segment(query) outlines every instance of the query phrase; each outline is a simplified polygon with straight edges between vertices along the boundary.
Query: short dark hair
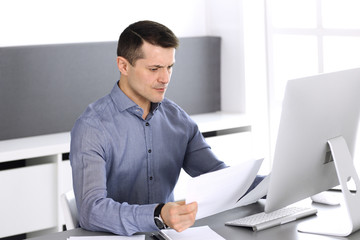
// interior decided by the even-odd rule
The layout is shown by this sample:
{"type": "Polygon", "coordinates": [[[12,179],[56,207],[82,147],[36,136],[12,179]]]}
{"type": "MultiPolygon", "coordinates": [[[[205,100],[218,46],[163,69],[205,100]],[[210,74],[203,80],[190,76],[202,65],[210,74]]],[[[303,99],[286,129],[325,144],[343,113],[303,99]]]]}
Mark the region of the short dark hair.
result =
{"type": "Polygon", "coordinates": [[[145,20],[147,21],[142,21],[136,22],[128,26],[121,34],[119,38],[117,50],[117,56],[121,56],[128,60],[131,65],[133,65],[139,59],[144,57],[141,47],[142,47],[144,41],[145,41],[153,45],[158,46],[165,48],[177,48],[179,44],[179,40],[171,30],[165,26],[159,23],[152,21],[145,20]]]}

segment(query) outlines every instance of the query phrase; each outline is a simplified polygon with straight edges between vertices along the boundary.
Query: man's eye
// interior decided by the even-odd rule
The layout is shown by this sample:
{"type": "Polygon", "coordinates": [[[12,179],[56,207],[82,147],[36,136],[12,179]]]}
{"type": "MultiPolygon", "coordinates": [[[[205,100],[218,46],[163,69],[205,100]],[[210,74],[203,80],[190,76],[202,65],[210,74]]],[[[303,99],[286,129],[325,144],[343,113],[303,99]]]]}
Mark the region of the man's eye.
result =
{"type": "Polygon", "coordinates": [[[150,71],[157,71],[159,69],[157,68],[150,68],[150,71]]]}

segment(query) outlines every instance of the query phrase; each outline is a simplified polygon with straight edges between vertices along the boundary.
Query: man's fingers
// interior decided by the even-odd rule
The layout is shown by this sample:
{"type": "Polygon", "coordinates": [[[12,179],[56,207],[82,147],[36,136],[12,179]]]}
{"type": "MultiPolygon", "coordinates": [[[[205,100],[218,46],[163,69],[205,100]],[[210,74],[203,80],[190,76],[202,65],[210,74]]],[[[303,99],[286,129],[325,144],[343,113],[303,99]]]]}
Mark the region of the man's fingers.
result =
{"type": "Polygon", "coordinates": [[[181,215],[186,214],[184,215],[189,214],[196,212],[195,213],[197,212],[197,208],[198,208],[197,202],[193,202],[185,205],[180,205],[177,210],[178,210],[178,214],[181,215]]]}
{"type": "Polygon", "coordinates": [[[166,224],[172,228],[177,231],[182,231],[186,229],[194,224],[198,206],[197,202],[192,202],[194,203],[187,204],[183,201],[179,202],[166,203],[162,210],[161,215],[165,223],[166,224]]]}
{"type": "Polygon", "coordinates": [[[180,205],[185,205],[186,204],[185,200],[182,200],[175,202],[180,205]]]}

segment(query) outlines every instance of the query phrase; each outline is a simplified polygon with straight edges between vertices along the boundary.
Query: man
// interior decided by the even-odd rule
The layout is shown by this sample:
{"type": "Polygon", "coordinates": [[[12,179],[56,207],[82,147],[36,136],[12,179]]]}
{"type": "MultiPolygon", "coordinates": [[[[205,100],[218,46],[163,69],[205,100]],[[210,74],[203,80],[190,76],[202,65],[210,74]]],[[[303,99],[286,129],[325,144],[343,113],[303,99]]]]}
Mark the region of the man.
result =
{"type": "Polygon", "coordinates": [[[173,190],[178,179],[182,167],[191,177],[225,168],[225,164],[216,158],[200,133],[196,124],[179,106],[164,97],[169,83],[175,59],[175,50],[178,46],[178,38],[166,27],[153,21],[141,21],[130,25],[124,30],[119,39],[117,54],[117,65],[121,74],[120,79],[113,88],[110,94],[91,104],[76,122],[71,133],[71,146],[70,157],[73,173],[73,182],[79,216],[79,222],[82,228],[95,231],[106,231],[121,235],[131,235],[137,232],[147,232],[156,231],[167,226],[181,232],[194,224],[197,208],[197,203],[174,202],[173,190]]]}

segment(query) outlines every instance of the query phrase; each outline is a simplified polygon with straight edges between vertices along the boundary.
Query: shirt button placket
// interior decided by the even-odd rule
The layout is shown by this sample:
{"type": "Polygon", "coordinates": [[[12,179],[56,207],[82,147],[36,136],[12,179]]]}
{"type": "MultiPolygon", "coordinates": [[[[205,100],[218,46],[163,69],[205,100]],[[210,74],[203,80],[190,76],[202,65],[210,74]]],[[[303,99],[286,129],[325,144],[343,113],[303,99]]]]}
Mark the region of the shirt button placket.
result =
{"type": "MultiPolygon", "coordinates": [[[[153,151],[150,149],[148,149],[148,153],[151,153],[153,151]]],[[[153,177],[151,176],[148,178],[151,180],[153,180],[153,177]]]]}
{"type": "Polygon", "coordinates": [[[153,170],[152,161],[151,162],[152,157],[150,154],[152,153],[151,144],[152,140],[151,139],[151,131],[150,124],[149,122],[145,122],[145,130],[147,133],[147,138],[149,142],[148,142],[147,146],[149,147],[147,151],[149,155],[148,154],[149,163],[148,161],[149,167],[148,172],[149,176],[148,174],[149,188],[150,186],[149,193],[149,200],[150,202],[153,201],[153,192],[152,187],[154,178],[153,174],[153,170]]]}
{"type": "MultiPolygon", "coordinates": [[[[149,122],[146,122],[145,126],[149,126],[150,125],[149,122]]],[[[151,149],[148,149],[148,153],[151,153],[151,149]]],[[[151,179],[150,178],[150,180],[151,180],[151,179]]]]}

